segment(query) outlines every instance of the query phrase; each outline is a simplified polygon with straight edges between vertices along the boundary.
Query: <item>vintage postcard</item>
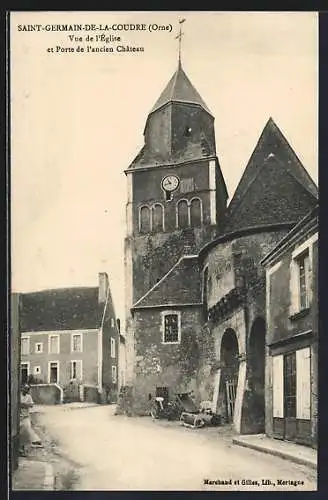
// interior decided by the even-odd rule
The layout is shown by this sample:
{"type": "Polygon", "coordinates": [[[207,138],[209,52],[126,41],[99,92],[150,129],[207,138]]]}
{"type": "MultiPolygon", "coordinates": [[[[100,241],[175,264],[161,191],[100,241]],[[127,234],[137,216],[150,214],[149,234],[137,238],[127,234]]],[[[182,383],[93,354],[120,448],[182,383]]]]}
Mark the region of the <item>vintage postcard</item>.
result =
{"type": "Polygon", "coordinates": [[[19,12],[9,12],[10,49],[11,233],[11,477],[13,490],[311,491],[317,489],[318,351],[318,14],[314,12],[91,12],[19,12]]]}

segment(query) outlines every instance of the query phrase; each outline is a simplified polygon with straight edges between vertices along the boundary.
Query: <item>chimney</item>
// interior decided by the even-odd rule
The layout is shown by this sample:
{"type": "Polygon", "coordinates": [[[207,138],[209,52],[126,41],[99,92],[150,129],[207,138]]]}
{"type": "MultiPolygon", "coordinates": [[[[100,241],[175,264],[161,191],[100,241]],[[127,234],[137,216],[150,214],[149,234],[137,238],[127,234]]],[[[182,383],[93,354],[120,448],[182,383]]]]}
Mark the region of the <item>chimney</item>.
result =
{"type": "Polygon", "coordinates": [[[106,301],[109,285],[109,283],[108,276],[106,272],[100,272],[99,275],[99,283],[98,300],[99,304],[107,302],[106,301]]]}

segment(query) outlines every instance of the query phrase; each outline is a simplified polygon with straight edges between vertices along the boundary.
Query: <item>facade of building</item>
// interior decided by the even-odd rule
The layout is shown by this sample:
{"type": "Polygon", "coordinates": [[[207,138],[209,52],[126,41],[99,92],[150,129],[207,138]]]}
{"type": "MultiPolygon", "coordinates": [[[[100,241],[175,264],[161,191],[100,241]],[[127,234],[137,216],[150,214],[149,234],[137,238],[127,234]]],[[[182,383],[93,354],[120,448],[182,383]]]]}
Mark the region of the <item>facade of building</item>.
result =
{"type": "Polygon", "coordinates": [[[318,378],[318,213],[318,207],[316,207],[301,220],[271,251],[262,262],[266,269],[266,281],[267,285],[266,298],[267,303],[266,314],[267,327],[266,338],[266,433],[271,437],[293,441],[315,447],[317,442],[318,378]]]}
{"type": "Polygon", "coordinates": [[[226,421],[233,421],[237,432],[263,432],[265,423],[264,385],[265,343],[265,272],[260,262],[264,257],[317,202],[317,188],[274,121],[270,118],[262,133],[231,201],[227,207],[228,194],[218,160],[214,136],[214,117],[191,83],[179,62],[178,68],[148,116],[144,133],[145,145],[126,171],[128,190],[127,215],[127,236],[125,240],[126,300],[126,331],[128,370],[128,383],[134,387],[134,410],[138,413],[146,412],[149,396],[193,391],[196,401],[211,400],[215,411],[219,412],[226,421]]]}
{"type": "MultiPolygon", "coordinates": [[[[36,383],[57,384],[69,392],[69,385],[75,382],[77,386],[97,388],[98,392],[103,394],[104,399],[116,397],[118,385],[119,334],[107,274],[99,272],[99,285],[95,287],[72,288],[49,290],[32,293],[22,294],[20,318],[21,346],[21,378],[23,382],[28,380],[36,383]]],[[[80,391],[74,397],[82,397],[80,391]]]]}

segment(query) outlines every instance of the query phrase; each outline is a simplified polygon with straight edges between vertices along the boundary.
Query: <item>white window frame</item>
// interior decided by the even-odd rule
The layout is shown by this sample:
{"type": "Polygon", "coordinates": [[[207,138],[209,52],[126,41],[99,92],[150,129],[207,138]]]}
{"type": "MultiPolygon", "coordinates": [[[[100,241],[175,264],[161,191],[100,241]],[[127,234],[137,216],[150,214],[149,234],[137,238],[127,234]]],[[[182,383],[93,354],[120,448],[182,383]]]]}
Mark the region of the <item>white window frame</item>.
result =
{"type": "Polygon", "coordinates": [[[296,303],[297,311],[302,311],[300,310],[307,309],[310,305],[310,290],[311,284],[310,267],[310,257],[309,252],[310,251],[306,250],[294,258],[295,263],[296,281],[297,302],[296,303]],[[301,298],[300,279],[301,275],[300,266],[301,261],[305,262],[304,263],[304,267],[305,289],[305,304],[303,307],[301,304],[301,298]]]}
{"type": "Polygon", "coordinates": [[[38,366],[34,366],[33,369],[33,375],[35,376],[37,375],[41,375],[41,366],[37,365],[38,366]],[[39,371],[36,370],[38,369],[39,371]]]}
{"type": "Polygon", "coordinates": [[[20,366],[21,369],[22,367],[22,365],[27,365],[27,375],[29,376],[31,374],[30,371],[30,361],[21,361],[20,366]]]}
{"type": "Polygon", "coordinates": [[[182,198],[178,200],[175,207],[176,215],[176,229],[181,229],[179,225],[179,204],[183,202],[186,202],[187,204],[187,210],[188,222],[188,226],[189,228],[191,224],[190,209],[190,203],[188,199],[186,198],[182,198]]]}
{"type": "Polygon", "coordinates": [[[35,345],[35,352],[36,354],[40,354],[43,353],[43,342],[36,342],[35,345]],[[41,350],[39,351],[37,350],[37,346],[39,345],[41,346],[41,350]]]}
{"type": "Polygon", "coordinates": [[[114,328],[115,326],[115,319],[113,318],[111,318],[111,323],[110,321],[111,325],[111,328],[114,328]]]}
{"type": "Polygon", "coordinates": [[[181,343],[181,311],[173,310],[167,310],[161,312],[161,332],[162,344],[166,345],[179,344],[181,343]],[[173,342],[166,342],[165,339],[165,317],[169,315],[177,315],[178,317],[178,340],[173,342]]]}
{"type": "Polygon", "coordinates": [[[112,365],[111,369],[112,375],[112,383],[117,383],[117,367],[116,365],[112,365]]]}
{"type": "Polygon", "coordinates": [[[189,200],[189,210],[190,214],[189,221],[191,226],[191,206],[193,201],[195,200],[199,201],[200,205],[200,225],[203,226],[203,206],[202,199],[197,196],[193,197],[189,200]]]}
{"type": "Polygon", "coordinates": [[[155,202],[151,207],[151,230],[153,230],[154,226],[154,211],[156,207],[156,206],[160,206],[162,210],[162,227],[160,232],[164,232],[165,230],[165,211],[164,206],[163,204],[159,202],[155,202]]]}
{"type": "Polygon", "coordinates": [[[72,333],[71,336],[71,353],[74,353],[79,352],[77,353],[83,352],[83,334],[81,333],[72,333]],[[73,338],[74,340],[74,336],[79,336],[80,338],[80,350],[75,350],[73,349],[74,345],[73,338]]]}
{"type": "Polygon", "coordinates": [[[28,356],[30,353],[30,336],[27,336],[25,335],[21,337],[21,355],[24,356],[28,356]],[[28,345],[27,350],[28,352],[27,353],[23,353],[22,350],[22,342],[23,340],[27,340],[27,347],[28,345]]]}
{"type": "Polygon", "coordinates": [[[49,361],[48,362],[48,383],[53,383],[49,381],[51,380],[50,379],[51,369],[51,364],[57,364],[57,382],[55,383],[59,384],[60,378],[60,364],[59,360],[51,360],[49,361]]]}
{"type": "Polygon", "coordinates": [[[59,334],[49,334],[48,339],[48,353],[51,354],[59,354],[60,352],[60,338],[59,334]],[[56,337],[57,339],[57,352],[51,352],[51,338],[53,338],[56,337]]]}
{"type": "Polygon", "coordinates": [[[309,238],[300,245],[293,250],[290,266],[290,316],[294,315],[301,311],[300,304],[299,279],[299,268],[298,261],[302,254],[308,252],[308,272],[307,295],[307,308],[311,306],[312,302],[313,272],[312,274],[313,260],[313,245],[318,239],[318,233],[316,233],[309,238]]]}
{"type": "Polygon", "coordinates": [[[115,359],[116,355],[116,343],[115,338],[111,337],[111,358],[115,359]]]}
{"type": "MultiPolygon", "coordinates": [[[[79,369],[80,377],[76,377],[77,380],[82,380],[83,378],[83,363],[82,359],[78,359],[80,360],[71,360],[70,363],[70,379],[73,379],[73,363],[75,363],[79,364],[79,369]]],[[[78,371],[77,369],[76,371],[78,371]]]]}
{"type": "Polygon", "coordinates": [[[144,208],[148,208],[149,212],[149,219],[150,217],[149,226],[149,231],[152,232],[152,211],[151,206],[150,206],[147,204],[142,204],[142,205],[138,207],[138,227],[139,233],[143,232],[141,230],[141,210],[144,208]]]}

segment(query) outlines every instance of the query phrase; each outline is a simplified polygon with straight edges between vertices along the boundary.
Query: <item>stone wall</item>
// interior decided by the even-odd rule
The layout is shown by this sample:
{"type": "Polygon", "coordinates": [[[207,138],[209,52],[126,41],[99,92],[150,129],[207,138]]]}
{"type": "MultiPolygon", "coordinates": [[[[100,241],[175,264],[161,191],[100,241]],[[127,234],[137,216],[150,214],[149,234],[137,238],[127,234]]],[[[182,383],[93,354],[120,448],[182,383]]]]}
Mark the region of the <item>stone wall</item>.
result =
{"type": "Polygon", "coordinates": [[[31,385],[31,395],[33,400],[35,404],[44,404],[49,405],[60,404],[62,401],[63,393],[60,387],[54,384],[44,384],[40,385],[31,385]]]}
{"type": "Polygon", "coordinates": [[[83,400],[86,402],[92,402],[97,403],[100,401],[99,398],[100,397],[99,395],[98,388],[94,386],[85,386],[87,385],[83,386],[83,400]]]}
{"type": "Polygon", "coordinates": [[[264,379],[261,387],[252,388],[252,377],[250,369],[250,361],[248,361],[250,336],[254,323],[260,319],[263,323],[263,352],[259,361],[264,367],[265,357],[265,271],[260,262],[270,249],[286,234],[287,230],[282,231],[247,234],[234,240],[218,244],[210,250],[203,264],[203,268],[208,267],[208,304],[210,308],[236,287],[241,287],[243,299],[241,304],[235,306],[221,318],[208,320],[207,333],[202,339],[201,361],[197,380],[203,399],[212,399],[216,384],[219,379],[220,387],[218,397],[217,411],[224,414],[225,408],[225,400],[222,376],[219,377],[222,338],[227,330],[232,329],[237,336],[239,356],[244,359],[240,360],[236,402],[235,403],[235,428],[242,433],[253,433],[264,431],[264,379]]]}
{"type": "Polygon", "coordinates": [[[168,387],[172,396],[174,392],[188,392],[196,389],[196,378],[200,355],[198,339],[200,330],[201,307],[194,306],[181,308],[181,342],[177,344],[162,344],[162,326],[161,309],[157,308],[135,312],[135,337],[136,359],[136,378],[134,384],[134,411],[141,414],[148,411],[149,403],[149,394],[154,396],[156,392],[156,387],[168,387]]]}

